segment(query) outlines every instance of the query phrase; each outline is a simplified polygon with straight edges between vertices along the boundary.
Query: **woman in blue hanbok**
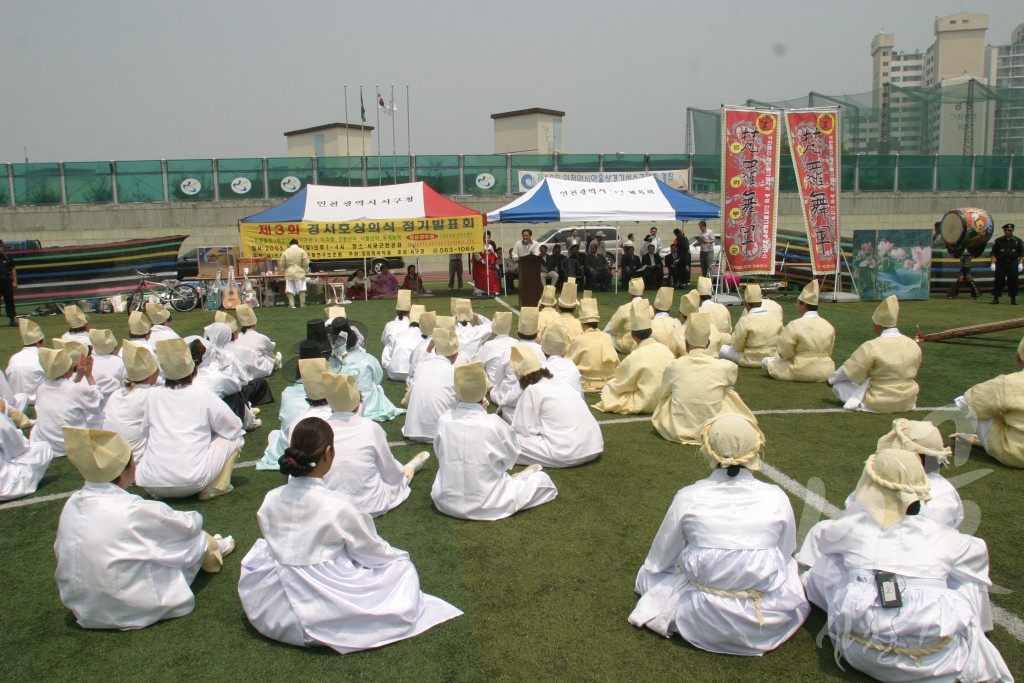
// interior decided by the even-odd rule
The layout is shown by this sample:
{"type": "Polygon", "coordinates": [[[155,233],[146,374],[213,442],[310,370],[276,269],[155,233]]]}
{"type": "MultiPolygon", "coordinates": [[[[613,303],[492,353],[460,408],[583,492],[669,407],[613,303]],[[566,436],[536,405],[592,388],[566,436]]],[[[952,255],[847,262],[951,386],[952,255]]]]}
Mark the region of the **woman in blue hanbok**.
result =
{"type": "MultiPolygon", "coordinates": [[[[314,358],[301,358],[298,362],[296,368],[297,381],[282,392],[279,411],[280,428],[271,432],[268,436],[268,442],[263,457],[256,464],[256,470],[278,471],[280,458],[290,442],[292,428],[302,419],[313,416],[326,419],[331,413],[327,403],[321,374],[329,371],[327,361],[321,357],[314,358]]],[[[306,350],[300,348],[300,355],[306,350]]]]}
{"type": "Polygon", "coordinates": [[[384,373],[379,361],[360,346],[358,336],[345,318],[336,318],[332,321],[329,332],[332,349],[330,361],[330,372],[352,375],[356,379],[361,398],[359,413],[364,418],[376,421],[388,421],[407,411],[395,406],[387,397],[381,385],[384,373]]]}

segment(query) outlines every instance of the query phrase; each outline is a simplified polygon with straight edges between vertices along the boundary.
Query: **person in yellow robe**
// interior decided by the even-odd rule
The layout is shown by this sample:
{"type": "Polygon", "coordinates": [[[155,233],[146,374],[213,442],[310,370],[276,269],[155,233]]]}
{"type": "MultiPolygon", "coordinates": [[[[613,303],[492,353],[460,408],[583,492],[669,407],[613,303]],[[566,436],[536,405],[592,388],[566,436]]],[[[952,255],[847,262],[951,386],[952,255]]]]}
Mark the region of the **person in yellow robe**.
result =
{"type": "MultiPolygon", "coordinates": [[[[955,400],[956,405],[967,414],[973,425],[976,435],[956,435],[981,445],[995,459],[1009,467],[1024,468],[1024,372],[1018,372],[1002,375],[976,385],[955,400]]],[[[1024,371],[1024,339],[1017,347],[1016,366],[1024,371]]]]}
{"type": "Polygon", "coordinates": [[[680,443],[699,445],[700,427],[708,420],[725,413],[741,414],[756,422],[753,414],[733,388],[738,378],[738,366],[730,361],[712,357],[707,350],[712,332],[717,331],[708,312],[695,312],[689,316],[686,327],[686,354],[668,364],[662,381],[660,399],[652,417],[653,426],[664,439],[680,443]]]}
{"type": "Polygon", "coordinates": [[[637,277],[630,280],[628,286],[628,293],[629,301],[618,308],[609,321],[604,329],[612,338],[613,343],[617,351],[628,354],[634,349],[634,341],[631,336],[630,317],[631,304],[636,301],[647,302],[644,298],[644,283],[642,278],[637,277]]]}
{"type": "Polygon", "coordinates": [[[652,321],[652,334],[654,339],[665,345],[677,355],[674,350],[673,333],[682,326],[681,322],[670,315],[674,296],[674,287],[662,287],[658,289],[653,305],[654,313],[652,321]]]}
{"type": "Polygon", "coordinates": [[[545,285],[542,291],[542,295],[538,302],[539,315],[538,316],[538,335],[542,334],[547,325],[559,316],[556,307],[557,302],[556,295],[556,291],[554,285],[545,285]]]}
{"type": "Polygon", "coordinates": [[[801,317],[790,322],[783,330],[779,337],[776,356],[768,357],[762,361],[762,366],[772,378],[785,381],[814,382],[826,382],[836,368],[831,356],[835,340],[835,330],[831,324],[819,316],[818,309],[820,286],[816,279],[812,279],[800,294],[795,308],[801,317]]]}
{"type": "Polygon", "coordinates": [[[583,298],[580,303],[580,322],[583,327],[583,333],[570,343],[565,357],[575,363],[581,374],[584,393],[600,393],[613,376],[620,363],[619,355],[615,350],[610,336],[598,328],[600,319],[597,298],[583,298]]]}
{"type": "Polygon", "coordinates": [[[783,328],[780,318],[762,306],[762,295],[760,287],[755,284],[748,284],[743,297],[748,315],[741,317],[734,328],[730,342],[723,345],[720,351],[720,357],[734,362],[743,367],[760,367],[764,358],[777,355],[777,343],[783,328]]]}
{"type": "MultiPolygon", "coordinates": [[[[690,316],[700,311],[700,297],[696,289],[692,289],[680,298],[679,313],[681,325],[674,330],[669,348],[677,358],[687,355],[686,348],[685,336],[690,316]]],[[[721,333],[713,323],[710,332],[710,338],[706,352],[713,358],[719,358],[719,352],[724,341],[721,333]]]]}
{"type": "Polygon", "coordinates": [[[619,366],[614,375],[602,391],[601,401],[594,406],[598,411],[621,414],[637,414],[652,413],[657,406],[659,401],[664,370],[674,357],[667,347],[653,339],[651,328],[651,307],[645,299],[631,303],[630,314],[631,336],[635,345],[633,350],[619,366]]]}
{"type": "Polygon", "coordinates": [[[725,305],[713,301],[713,284],[711,279],[707,277],[699,277],[698,282],[697,291],[701,301],[700,309],[711,313],[712,317],[712,322],[724,337],[732,333],[733,327],[730,314],[728,309],[725,305]]]}
{"type": "Polygon", "coordinates": [[[563,327],[570,343],[584,332],[580,322],[575,316],[575,312],[579,304],[577,297],[577,284],[573,282],[565,282],[556,303],[558,315],[548,323],[563,327]]]}
{"type": "Polygon", "coordinates": [[[872,317],[877,337],[863,343],[838,370],[827,379],[836,396],[843,401],[845,409],[887,413],[904,412],[915,408],[919,387],[915,381],[922,359],[921,349],[914,340],[901,334],[898,328],[899,302],[893,294],[879,304],[872,317]]]}

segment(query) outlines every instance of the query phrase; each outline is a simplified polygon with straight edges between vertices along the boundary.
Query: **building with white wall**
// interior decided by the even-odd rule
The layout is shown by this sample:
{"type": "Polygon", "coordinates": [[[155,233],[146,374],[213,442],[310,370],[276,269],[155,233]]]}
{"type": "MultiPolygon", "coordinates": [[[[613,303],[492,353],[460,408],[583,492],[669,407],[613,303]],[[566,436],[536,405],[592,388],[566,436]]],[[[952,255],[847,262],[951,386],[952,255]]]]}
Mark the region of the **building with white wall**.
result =
{"type": "Polygon", "coordinates": [[[550,154],[564,151],[562,136],[562,122],[565,112],[540,107],[493,114],[490,116],[494,122],[494,136],[495,154],[550,154]]]}
{"type": "Polygon", "coordinates": [[[372,126],[341,123],[331,123],[320,126],[285,132],[289,157],[326,157],[365,156],[373,153],[372,126]]]}

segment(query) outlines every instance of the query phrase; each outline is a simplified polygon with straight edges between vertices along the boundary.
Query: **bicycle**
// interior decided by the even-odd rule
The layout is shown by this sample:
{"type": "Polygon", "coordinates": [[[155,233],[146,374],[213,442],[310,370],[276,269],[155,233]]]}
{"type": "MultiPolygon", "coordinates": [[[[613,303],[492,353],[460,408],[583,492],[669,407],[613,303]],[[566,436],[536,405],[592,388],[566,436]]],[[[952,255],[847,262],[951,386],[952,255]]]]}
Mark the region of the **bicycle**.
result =
{"type": "Polygon", "coordinates": [[[169,279],[158,281],[146,279],[154,276],[140,271],[136,271],[141,278],[134,292],[128,297],[127,312],[142,311],[147,303],[153,300],[165,305],[170,304],[177,312],[189,312],[197,307],[201,299],[200,293],[197,288],[190,285],[181,284],[177,279],[169,279]]]}

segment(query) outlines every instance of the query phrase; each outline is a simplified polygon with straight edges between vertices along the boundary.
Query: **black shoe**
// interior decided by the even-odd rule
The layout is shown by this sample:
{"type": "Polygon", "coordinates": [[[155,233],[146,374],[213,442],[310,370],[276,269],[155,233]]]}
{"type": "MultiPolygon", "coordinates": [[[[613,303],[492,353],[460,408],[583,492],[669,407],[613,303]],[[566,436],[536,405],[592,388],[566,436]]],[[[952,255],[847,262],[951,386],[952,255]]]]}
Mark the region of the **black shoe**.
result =
{"type": "Polygon", "coordinates": [[[18,322],[16,318],[11,316],[10,321],[10,326],[14,327],[18,327],[18,322]]]}
{"type": "Polygon", "coordinates": [[[992,302],[991,300],[991,304],[998,304],[999,302],[999,297],[995,296],[994,295],[992,302]]]}

